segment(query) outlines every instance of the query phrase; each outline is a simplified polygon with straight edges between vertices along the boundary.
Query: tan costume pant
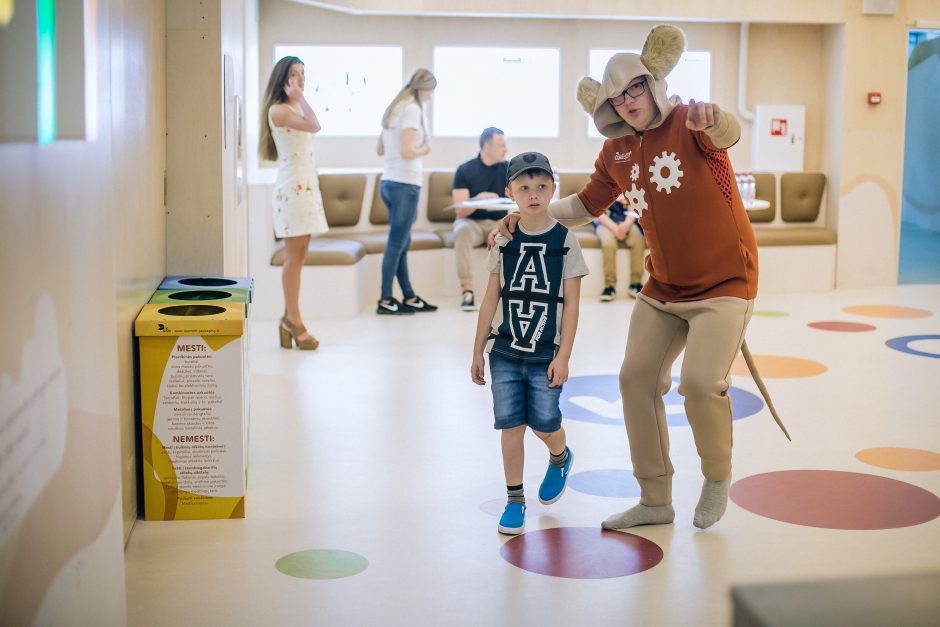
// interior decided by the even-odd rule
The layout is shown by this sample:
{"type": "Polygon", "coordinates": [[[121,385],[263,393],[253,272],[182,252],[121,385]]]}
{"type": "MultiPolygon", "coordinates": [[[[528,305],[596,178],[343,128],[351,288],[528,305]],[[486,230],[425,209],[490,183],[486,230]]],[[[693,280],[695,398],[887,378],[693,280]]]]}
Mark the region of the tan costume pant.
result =
{"type": "Polygon", "coordinates": [[[631,316],[625,357],[620,375],[620,383],[625,421],[635,475],[641,488],[641,503],[648,506],[670,505],[673,467],[669,458],[669,441],[663,397],[671,388],[671,366],[684,348],[685,352],[681,370],[679,392],[685,399],[685,408],[701,463],[702,472],[706,479],[718,481],[728,478],[731,471],[732,431],[731,404],[729,394],[731,365],[742,343],[753,309],[753,302],[728,296],[689,302],[663,303],[640,294],[631,316]]]}
{"type": "Polygon", "coordinates": [[[634,224],[629,231],[625,240],[618,240],[610,229],[601,224],[594,228],[600,240],[602,252],[602,264],[605,286],[616,286],[617,278],[616,257],[618,245],[627,247],[630,252],[630,284],[641,283],[644,266],[645,238],[638,227],[634,224]]]}
{"type": "Polygon", "coordinates": [[[488,234],[497,223],[496,221],[487,219],[481,220],[475,220],[464,218],[458,218],[454,224],[454,248],[456,259],[458,278],[461,284],[472,284],[472,274],[471,251],[474,247],[484,244],[488,234]]]}

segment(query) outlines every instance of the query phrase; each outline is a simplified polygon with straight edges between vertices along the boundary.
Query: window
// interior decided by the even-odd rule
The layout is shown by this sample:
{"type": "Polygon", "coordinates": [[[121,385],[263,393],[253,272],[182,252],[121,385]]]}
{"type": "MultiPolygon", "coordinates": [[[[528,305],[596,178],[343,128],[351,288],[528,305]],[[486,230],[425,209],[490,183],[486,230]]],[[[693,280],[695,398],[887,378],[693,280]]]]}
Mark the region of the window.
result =
{"type": "Polygon", "coordinates": [[[436,47],[433,54],[434,72],[438,82],[433,105],[433,135],[440,137],[477,137],[485,127],[494,126],[500,128],[511,138],[525,137],[536,138],[559,137],[559,50],[540,48],[448,47],[436,47]]]}
{"type": "Polygon", "coordinates": [[[277,45],[275,49],[275,61],[287,55],[297,56],[305,64],[305,97],[315,112],[322,126],[319,136],[377,136],[381,129],[381,120],[384,110],[402,87],[402,48],[387,46],[299,46],[277,45]]]}
{"type": "MultiPolygon", "coordinates": [[[[710,102],[711,98],[710,89],[710,62],[711,53],[706,51],[686,51],[681,57],[679,62],[666,79],[668,84],[667,95],[679,95],[686,104],[691,99],[698,101],[710,102]]],[[[591,49],[589,53],[589,75],[599,81],[602,79],[605,67],[610,58],[617,52],[631,52],[639,54],[638,50],[591,49]]],[[[595,126],[590,116],[587,121],[588,136],[594,138],[602,137],[595,126]]]]}

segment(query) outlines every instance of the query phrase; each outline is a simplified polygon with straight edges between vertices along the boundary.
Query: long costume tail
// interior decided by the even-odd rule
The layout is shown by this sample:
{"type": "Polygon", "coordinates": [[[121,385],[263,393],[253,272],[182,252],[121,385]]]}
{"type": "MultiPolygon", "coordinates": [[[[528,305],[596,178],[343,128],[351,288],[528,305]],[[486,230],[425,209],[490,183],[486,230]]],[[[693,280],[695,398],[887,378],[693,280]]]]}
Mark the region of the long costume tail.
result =
{"type": "Polygon", "coordinates": [[[748,368],[764,399],[774,419],[789,441],[793,441],[781,419],[777,413],[769,394],[764,384],[748,347],[746,340],[742,341],[741,350],[748,368]]]}

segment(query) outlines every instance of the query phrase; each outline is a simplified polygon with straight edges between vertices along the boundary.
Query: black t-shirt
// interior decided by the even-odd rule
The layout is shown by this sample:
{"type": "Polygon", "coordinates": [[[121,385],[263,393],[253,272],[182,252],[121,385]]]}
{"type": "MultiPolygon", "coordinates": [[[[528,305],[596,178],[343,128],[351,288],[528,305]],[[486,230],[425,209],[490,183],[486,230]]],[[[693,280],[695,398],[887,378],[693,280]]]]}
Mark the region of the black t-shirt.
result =
{"type": "MultiPolygon", "coordinates": [[[[508,162],[500,162],[490,166],[485,165],[479,156],[462,164],[456,169],[452,188],[457,189],[468,189],[471,198],[482,192],[491,192],[503,197],[505,196],[508,162]]],[[[503,210],[495,210],[477,209],[466,218],[476,220],[489,219],[498,220],[505,216],[507,212],[503,210]]]]}

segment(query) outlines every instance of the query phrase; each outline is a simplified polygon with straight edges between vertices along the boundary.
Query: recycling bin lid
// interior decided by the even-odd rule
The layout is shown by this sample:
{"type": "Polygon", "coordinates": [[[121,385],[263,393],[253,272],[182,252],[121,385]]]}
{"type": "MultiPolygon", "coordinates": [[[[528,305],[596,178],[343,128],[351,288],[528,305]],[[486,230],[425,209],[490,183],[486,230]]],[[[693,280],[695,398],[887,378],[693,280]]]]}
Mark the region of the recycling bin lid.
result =
{"type": "Polygon", "coordinates": [[[154,292],[149,301],[150,304],[159,303],[215,302],[236,302],[249,303],[249,290],[245,288],[204,288],[202,289],[159,289],[154,292]]]}
{"type": "Polygon", "coordinates": [[[210,303],[193,302],[176,304],[171,303],[145,304],[135,322],[135,332],[137,336],[229,336],[244,334],[245,303],[222,302],[210,303]]]}
{"type": "Polygon", "coordinates": [[[196,275],[170,275],[165,277],[158,290],[173,289],[215,289],[240,288],[248,290],[248,301],[250,303],[253,295],[254,281],[253,277],[231,277],[196,275]]]}

